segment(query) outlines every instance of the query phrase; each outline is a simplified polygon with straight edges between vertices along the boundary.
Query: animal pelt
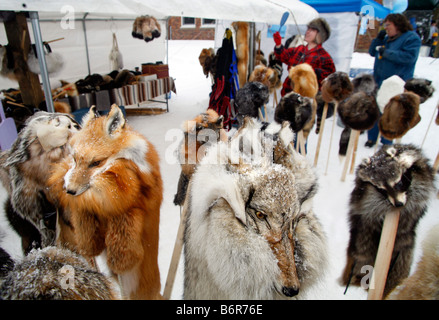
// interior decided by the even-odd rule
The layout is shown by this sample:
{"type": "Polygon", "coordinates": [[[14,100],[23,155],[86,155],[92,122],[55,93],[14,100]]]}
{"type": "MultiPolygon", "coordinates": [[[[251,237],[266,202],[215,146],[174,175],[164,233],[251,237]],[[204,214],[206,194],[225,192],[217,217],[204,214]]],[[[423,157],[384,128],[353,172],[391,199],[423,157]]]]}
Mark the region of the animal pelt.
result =
{"type": "MultiPolygon", "coordinates": [[[[9,272],[13,268],[14,264],[13,260],[7,251],[1,247],[0,248],[0,283],[1,283],[3,279],[9,272]]],[[[0,230],[0,246],[2,242],[4,237],[4,235],[1,229],[0,230]]]]}
{"type": "Polygon", "coordinates": [[[277,88],[279,82],[278,73],[277,71],[269,67],[263,66],[265,65],[259,64],[261,65],[256,65],[249,78],[249,82],[259,82],[265,85],[268,89],[270,94],[277,88]]]}
{"type": "MultiPolygon", "coordinates": [[[[68,152],[66,145],[70,137],[79,130],[79,126],[73,118],[66,114],[49,113],[41,111],[28,118],[24,127],[20,132],[16,140],[10,149],[2,152],[0,158],[0,166],[3,170],[2,181],[8,191],[11,208],[7,210],[10,223],[22,237],[28,237],[27,232],[20,232],[20,225],[26,221],[30,222],[38,231],[41,235],[41,243],[43,247],[53,244],[55,237],[55,229],[49,227],[55,218],[53,214],[55,210],[49,199],[47,191],[47,181],[52,165],[62,160],[68,152]],[[18,214],[18,218],[14,220],[13,216],[18,214]]],[[[34,240],[39,242],[39,238],[31,238],[23,241],[31,244],[34,240]]],[[[23,245],[23,249],[26,253],[29,247],[23,245]]],[[[24,227],[25,231],[29,227],[24,227]]]]}
{"type": "Polygon", "coordinates": [[[255,55],[255,59],[254,66],[261,65],[267,66],[268,64],[268,63],[264,55],[263,51],[259,50],[256,50],[255,55]]]}
{"type": "Polygon", "coordinates": [[[391,292],[387,298],[389,300],[439,300],[439,225],[436,225],[430,229],[425,239],[422,244],[422,255],[420,260],[417,265],[415,272],[411,276],[407,278],[391,292]]]}
{"type": "Polygon", "coordinates": [[[296,47],[300,45],[306,45],[307,43],[304,39],[304,35],[302,35],[296,34],[285,40],[285,44],[284,47],[287,48],[291,48],[296,47]]]}
{"type": "Polygon", "coordinates": [[[155,17],[148,15],[143,15],[145,16],[140,16],[136,18],[133,24],[132,34],[133,38],[137,38],[149,42],[156,38],[160,37],[161,33],[161,27],[155,17]]]}
{"type": "Polygon", "coordinates": [[[178,149],[178,154],[177,156],[181,165],[181,171],[176,194],[174,198],[174,204],[182,206],[185,200],[187,188],[191,177],[194,172],[197,165],[204,156],[206,148],[212,144],[220,140],[225,142],[228,139],[223,126],[224,117],[218,115],[216,111],[209,109],[205,112],[198,115],[193,119],[184,122],[182,126],[184,136],[178,149]]]}
{"type": "Polygon", "coordinates": [[[49,191],[58,207],[70,217],[74,233],[76,251],[88,258],[94,257],[106,250],[107,264],[110,271],[119,276],[123,291],[122,296],[134,299],[160,299],[160,277],[157,259],[158,253],[160,208],[162,200],[163,188],[159,165],[159,157],[154,147],[148,140],[128,126],[121,110],[114,104],[106,117],[97,117],[94,105],[82,120],[82,129],[69,140],[69,148],[73,151],[64,160],[56,165],[48,181],[49,191]]]}
{"type": "Polygon", "coordinates": [[[353,90],[353,86],[347,73],[338,71],[331,74],[323,80],[321,89],[322,97],[325,102],[330,102],[334,101],[339,102],[347,98],[351,94],[353,90]]]}
{"type": "Polygon", "coordinates": [[[26,256],[21,261],[17,261],[11,271],[5,276],[3,281],[0,286],[0,299],[9,300],[113,300],[118,297],[111,282],[102,274],[92,269],[87,263],[83,257],[66,249],[54,247],[49,247],[42,249],[34,250],[26,256]]]}
{"type": "Polygon", "coordinates": [[[232,27],[235,31],[236,37],[235,36],[236,42],[236,50],[237,64],[239,87],[242,88],[247,81],[248,74],[249,52],[249,26],[248,22],[236,21],[232,23],[232,27]]]}
{"type": "Polygon", "coordinates": [[[243,123],[243,119],[247,116],[255,118],[259,118],[259,109],[263,107],[267,103],[269,99],[269,91],[267,86],[260,82],[247,82],[244,86],[239,89],[237,93],[234,101],[235,107],[237,114],[237,119],[240,127],[243,123]]]}
{"type": "Polygon", "coordinates": [[[275,87],[277,89],[281,88],[282,84],[281,79],[283,71],[283,69],[282,62],[276,58],[276,57],[273,51],[269,55],[269,62],[268,66],[274,70],[277,71],[278,75],[278,81],[275,87]]]}
{"type": "MultiPolygon", "coordinates": [[[[50,74],[55,74],[63,68],[64,64],[64,60],[62,55],[56,52],[52,52],[49,44],[44,42],[44,48],[43,48],[45,56],[47,71],[50,74]]],[[[36,74],[41,74],[40,66],[39,64],[38,57],[35,45],[32,45],[32,50],[30,50],[27,59],[27,64],[30,71],[36,74]]]]}
{"type": "Polygon", "coordinates": [[[395,144],[383,146],[380,150],[371,157],[363,160],[356,170],[355,185],[350,197],[349,210],[350,238],[347,250],[347,262],[341,278],[342,285],[351,284],[359,286],[365,273],[360,270],[366,265],[373,266],[377,252],[385,215],[396,208],[400,210],[400,218],[393,251],[391,264],[393,265],[389,271],[384,292],[384,297],[396,287],[409,274],[415,240],[417,223],[426,211],[431,196],[435,189],[433,171],[428,159],[423,155],[420,149],[412,145],[395,144]]]}
{"type": "Polygon", "coordinates": [[[15,67],[14,55],[13,54],[12,49],[8,46],[4,46],[0,45],[0,76],[2,76],[14,81],[18,81],[17,76],[14,71],[15,67]]]}
{"type": "Polygon", "coordinates": [[[282,97],[275,110],[274,120],[280,124],[284,121],[288,121],[292,130],[296,133],[303,129],[306,123],[308,123],[312,117],[313,111],[312,106],[313,102],[311,98],[301,96],[299,93],[291,92],[282,97]]]}
{"type": "Polygon", "coordinates": [[[371,95],[376,96],[378,89],[378,88],[374,79],[372,75],[370,74],[360,74],[352,80],[353,92],[353,93],[360,92],[364,92],[371,95]]]}
{"type": "Polygon", "coordinates": [[[429,99],[433,94],[435,90],[433,86],[432,85],[432,81],[426,79],[418,78],[412,78],[414,79],[407,80],[405,83],[404,87],[405,91],[413,92],[413,93],[417,94],[420,98],[420,103],[423,103],[429,99]]]}
{"type": "Polygon", "coordinates": [[[199,62],[203,69],[203,74],[206,75],[206,79],[208,77],[209,73],[215,78],[216,61],[216,55],[214,49],[212,48],[206,49],[208,48],[203,48],[199,56],[199,62]]]}
{"type": "Polygon", "coordinates": [[[54,101],[53,104],[55,112],[59,113],[63,113],[67,114],[71,113],[71,108],[69,104],[64,102],[56,101],[54,101]]]}
{"type": "Polygon", "coordinates": [[[378,119],[380,115],[379,109],[376,103],[376,100],[374,96],[365,92],[360,91],[353,94],[339,104],[338,111],[340,118],[344,124],[352,129],[357,130],[368,130],[372,128],[378,119]]]}
{"type": "Polygon", "coordinates": [[[380,109],[381,113],[383,113],[385,107],[393,97],[400,94],[404,92],[405,81],[398,76],[394,75],[394,76],[388,78],[383,81],[377,93],[377,103],[380,109]]]}
{"type": "Polygon", "coordinates": [[[339,145],[339,156],[346,156],[348,146],[350,138],[351,130],[351,128],[347,126],[345,126],[340,136],[339,145]]]}
{"type": "Polygon", "coordinates": [[[395,96],[391,99],[384,109],[384,111],[378,123],[379,129],[383,137],[390,140],[400,138],[420,122],[421,118],[419,114],[419,109],[420,99],[418,95],[410,92],[406,92],[395,96]]]}
{"type": "Polygon", "coordinates": [[[184,299],[282,299],[305,296],[308,288],[316,283],[326,266],[325,237],[320,224],[312,210],[312,199],[316,189],[316,176],[304,158],[288,147],[294,136],[288,124],[271,124],[266,127],[255,119],[247,117],[242,127],[238,130],[229,143],[220,142],[214,147],[210,148],[194,174],[188,190],[189,201],[184,239],[185,266],[184,299]]]}

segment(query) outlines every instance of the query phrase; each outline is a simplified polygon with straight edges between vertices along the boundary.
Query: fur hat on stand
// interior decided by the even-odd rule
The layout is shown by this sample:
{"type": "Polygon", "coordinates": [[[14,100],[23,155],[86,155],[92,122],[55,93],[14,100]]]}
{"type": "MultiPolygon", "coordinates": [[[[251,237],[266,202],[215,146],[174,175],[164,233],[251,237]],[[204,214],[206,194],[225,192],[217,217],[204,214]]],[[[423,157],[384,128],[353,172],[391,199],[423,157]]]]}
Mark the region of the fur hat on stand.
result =
{"type": "Polygon", "coordinates": [[[296,133],[303,129],[306,123],[311,119],[312,113],[312,99],[307,97],[301,96],[299,93],[291,92],[282,97],[275,110],[274,120],[281,124],[285,121],[289,121],[291,129],[296,133]]]}
{"type": "Polygon", "coordinates": [[[338,108],[338,113],[343,123],[352,129],[357,130],[368,130],[372,128],[379,117],[380,113],[374,96],[365,92],[360,91],[353,94],[348,98],[341,102],[338,108]]]}
{"type": "Polygon", "coordinates": [[[323,18],[318,18],[314,19],[308,23],[307,27],[310,28],[318,30],[318,32],[316,40],[318,44],[322,44],[323,43],[330,37],[331,33],[331,29],[327,21],[323,18]]]}

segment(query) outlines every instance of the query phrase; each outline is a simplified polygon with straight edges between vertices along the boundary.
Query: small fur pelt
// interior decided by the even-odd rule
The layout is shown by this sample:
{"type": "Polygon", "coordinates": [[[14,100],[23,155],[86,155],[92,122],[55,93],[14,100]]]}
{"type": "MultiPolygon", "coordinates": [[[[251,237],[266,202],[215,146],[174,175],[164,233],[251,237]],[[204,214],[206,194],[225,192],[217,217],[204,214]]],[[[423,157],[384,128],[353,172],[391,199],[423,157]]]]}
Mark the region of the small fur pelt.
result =
{"type": "Polygon", "coordinates": [[[203,48],[199,56],[199,62],[203,69],[203,73],[206,75],[206,79],[208,77],[209,73],[214,77],[215,76],[216,62],[216,57],[215,52],[213,48],[208,48],[210,49],[203,48]]]}
{"type": "Polygon", "coordinates": [[[433,94],[435,90],[433,86],[432,85],[432,81],[426,79],[418,78],[412,78],[414,79],[407,80],[404,86],[405,91],[413,92],[414,93],[420,96],[420,103],[423,103],[429,99],[433,94]]]}
{"type": "Polygon", "coordinates": [[[436,225],[429,230],[422,244],[422,257],[418,263],[415,271],[411,276],[407,278],[391,292],[387,298],[389,300],[439,300],[439,225],[436,225]]]}
{"type": "Polygon", "coordinates": [[[300,94],[294,92],[290,92],[281,98],[281,99],[275,110],[274,120],[280,124],[284,121],[288,121],[292,130],[296,133],[303,129],[306,123],[308,123],[312,117],[313,110],[312,109],[312,105],[313,103],[311,98],[301,96],[300,94]]]}
{"type": "Polygon", "coordinates": [[[88,264],[83,257],[66,249],[54,247],[48,247],[43,249],[34,250],[24,257],[22,261],[16,262],[14,267],[7,274],[0,285],[0,299],[7,300],[113,300],[118,297],[111,282],[102,274],[92,269],[88,264]]]}
{"type": "Polygon", "coordinates": [[[330,102],[335,101],[339,102],[347,98],[353,91],[353,86],[351,82],[347,73],[338,71],[331,74],[323,80],[321,89],[322,97],[325,102],[330,102]]]}
{"type": "MultiPolygon", "coordinates": [[[[55,74],[63,68],[64,64],[64,60],[62,55],[56,52],[52,52],[51,48],[50,48],[49,44],[45,43],[44,48],[45,56],[47,71],[50,74],[55,74]]],[[[28,66],[30,71],[36,74],[40,74],[41,72],[39,62],[37,56],[36,50],[33,44],[33,50],[30,50],[27,61],[28,66]]]]}
{"type": "Polygon", "coordinates": [[[235,36],[236,42],[236,46],[237,68],[238,72],[239,88],[242,88],[247,81],[248,74],[249,54],[249,26],[248,22],[236,21],[232,23],[232,26],[235,31],[236,37],[235,36]]]}
{"type": "Polygon", "coordinates": [[[406,92],[393,97],[385,107],[382,115],[378,123],[379,130],[384,138],[391,140],[400,138],[405,135],[408,131],[419,123],[421,119],[419,112],[420,99],[418,95],[410,92],[406,92]]]}
{"type": "Polygon", "coordinates": [[[260,64],[255,67],[249,78],[249,82],[259,82],[267,86],[270,94],[277,88],[279,82],[278,73],[277,71],[269,67],[263,66],[265,65],[260,64]]]}
{"type": "Polygon", "coordinates": [[[237,119],[240,127],[242,125],[244,117],[247,116],[254,118],[259,118],[259,109],[265,105],[269,99],[269,91],[267,86],[260,82],[247,82],[244,86],[239,89],[236,95],[234,103],[235,103],[235,108],[237,112],[237,119]]]}
{"type": "Polygon", "coordinates": [[[338,113],[343,123],[348,126],[352,129],[357,130],[368,130],[372,128],[378,119],[380,115],[378,106],[377,106],[375,97],[371,94],[364,92],[359,91],[353,94],[346,99],[340,102],[338,109],[338,113]]]}
{"type": "Polygon", "coordinates": [[[133,24],[132,37],[140,39],[149,42],[156,38],[160,37],[161,33],[161,27],[155,17],[147,15],[145,15],[136,18],[133,24]]]}
{"type": "Polygon", "coordinates": [[[278,75],[278,82],[276,85],[276,89],[277,89],[281,88],[282,84],[281,79],[283,71],[283,66],[281,61],[277,59],[273,51],[269,55],[269,62],[268,66],[274,70],[277,71],[278,75]]]}
{"type": "Polygon", "coordinates": [[[426,212],[431,196],[435,191],[433,170],[428,159],[423,155],[421,150],[413,145],[394,144],[396,145],[385,145],[371,157],[363,160],[356,170],[355,185],[350,197],[349,210],[350,239],[347,251],[347,262],[341,278],[342,285],[350,284],[360,286],[363,278],[366,274],[362,270],[363,266],[373,266],[376,257],[385,215],[396,208],[400,209],[400,218],[392,256],[391,264],[384,292],[384,298],[390,292],[405,278],[409,275],[413,254],[416,232],[416,227],[419,221],[426,212]]]}

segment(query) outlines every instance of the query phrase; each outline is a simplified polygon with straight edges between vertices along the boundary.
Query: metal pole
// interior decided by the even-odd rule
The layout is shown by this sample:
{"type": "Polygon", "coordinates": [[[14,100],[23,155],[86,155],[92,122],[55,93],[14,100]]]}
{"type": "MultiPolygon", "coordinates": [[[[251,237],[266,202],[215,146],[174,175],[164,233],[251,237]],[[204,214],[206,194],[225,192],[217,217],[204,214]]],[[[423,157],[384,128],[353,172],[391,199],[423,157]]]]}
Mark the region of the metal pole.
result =
{"type": "Polygon", "coordinates": [[[37,53],[41,74],[46,103],[47,111],[52,113],[55,112],[54,109],[51,91],[46,62],[45,55],[43,47],[43,43],[40,29],[38,12],[32,11],[29,14],[31,20],[32,26],[35,42],[37,53]]]}
{"type": "Polygon", "coordinates": [[[88,72],[89,76],[91,74],[90,63],[88,47],[88,43],[86,31],[86,27],[85,20],[88,14],[89,13],[85,13],[82,19],[83,32],[84,32],[85,45],[87,61],[88,72]]]}
{"type": "MultiPolygon", "coordinates": [[[[248,75],[246,76],[250,75],[254,68],[255,50],[255,24],[254,22],[250,22],[249,25],[249,34],[250,32],[249,39],[249,66],[248,75]]],[[[248,78],[247,76],[247,78],[246,81],[248,78]]]]}

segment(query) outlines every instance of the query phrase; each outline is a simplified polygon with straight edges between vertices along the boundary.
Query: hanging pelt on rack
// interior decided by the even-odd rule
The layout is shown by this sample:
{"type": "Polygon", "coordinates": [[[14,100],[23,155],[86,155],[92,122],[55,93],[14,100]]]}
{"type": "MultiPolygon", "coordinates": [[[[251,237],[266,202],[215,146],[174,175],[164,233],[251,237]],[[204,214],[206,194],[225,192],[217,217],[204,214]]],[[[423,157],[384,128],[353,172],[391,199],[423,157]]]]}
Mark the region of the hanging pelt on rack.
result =
{"type": "Polygon", "coordinates": [[[141,39],[147,42],[149,42],[156,38],[160,37],[161,33],[161,28],[158,22],[154,16],[145,15],[136,18],[133,24],[132,36],[135,38],[141,39]]]}
{"type": "Polygon", "coordinates": [[[238,72],[239,82],[239,86],[242,87],[247,81],[248,74],[249,54],[249,26],[248,22],[235,21],[231,24],[234,29],[236,34],[236,56],[238,60],[237,66],[238,72]]]}

